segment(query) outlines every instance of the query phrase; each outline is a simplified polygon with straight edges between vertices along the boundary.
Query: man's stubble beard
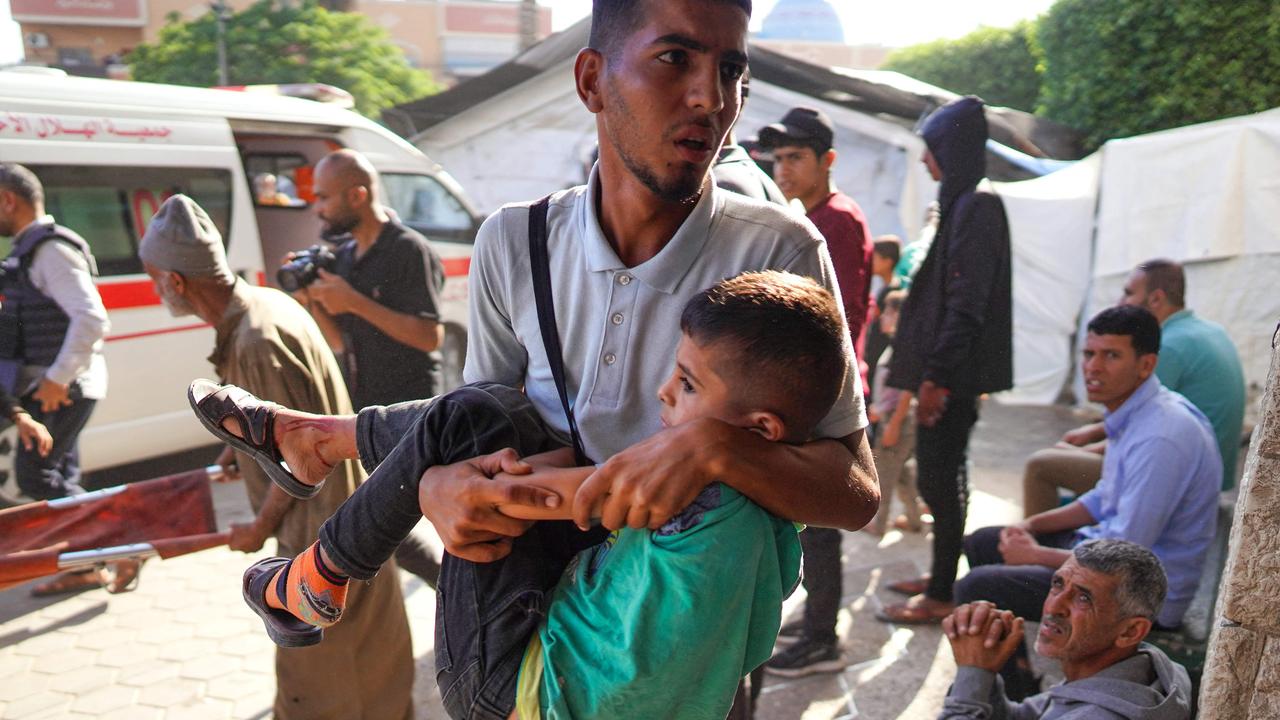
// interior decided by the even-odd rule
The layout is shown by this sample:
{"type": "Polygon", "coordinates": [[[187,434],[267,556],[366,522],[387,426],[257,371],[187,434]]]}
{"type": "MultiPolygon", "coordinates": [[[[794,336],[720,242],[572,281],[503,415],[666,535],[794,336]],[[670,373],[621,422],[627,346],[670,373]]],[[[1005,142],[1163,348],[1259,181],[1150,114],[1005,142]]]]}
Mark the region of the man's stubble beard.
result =
{"type": "Polygon", "coordinates": [[[195,306],[188,300],[179,294],[169,286],[162,284],[159,288],[159,294],[163,305],[174,318],[195,315],[195,306]]]}
{"type": "Polygon", "coordinates": [[[342,215],[331,220],[322,220],[322,227],[321,234],[324,239],[331,240],[342,238],[350,234],[359,223],[360,219],[358,215],[353,211],[346,209],[342,215]]]}
{"type": "Polygon", "coordinates": [[[663,202],[692,204],[698,200],[710,169],[710,164],[699,173],[697,166],[691,163],[682,162],[682,171],[672,180],[664,183],[654,170],[632,156],[627,149],[627,141],[639,138],[640,134],[630,119],[634,117],[629,105],[615,87],[612,94],[618,110],[615,114],[621,120],[616,124],[622,126],[615,130],[615,122],[605,122],[607,139],[629,173],[663,202]]]}

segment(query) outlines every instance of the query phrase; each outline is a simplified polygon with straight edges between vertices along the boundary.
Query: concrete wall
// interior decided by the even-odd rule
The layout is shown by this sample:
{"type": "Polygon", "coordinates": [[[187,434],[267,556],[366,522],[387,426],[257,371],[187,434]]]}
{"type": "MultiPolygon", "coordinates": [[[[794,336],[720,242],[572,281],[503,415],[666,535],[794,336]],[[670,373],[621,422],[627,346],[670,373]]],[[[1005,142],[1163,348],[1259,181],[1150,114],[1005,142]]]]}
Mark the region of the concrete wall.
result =
{"type": "Polygon", "coordinates": [[[1218,720],[1268,719],[1280,717],[1280,386],[1280,356],[1273,351],[1258,424],[1250,447],[1231,534],[1229,555],[1223,576],[1217,612],[1200,697],[1200,717],[1218,720]]]}

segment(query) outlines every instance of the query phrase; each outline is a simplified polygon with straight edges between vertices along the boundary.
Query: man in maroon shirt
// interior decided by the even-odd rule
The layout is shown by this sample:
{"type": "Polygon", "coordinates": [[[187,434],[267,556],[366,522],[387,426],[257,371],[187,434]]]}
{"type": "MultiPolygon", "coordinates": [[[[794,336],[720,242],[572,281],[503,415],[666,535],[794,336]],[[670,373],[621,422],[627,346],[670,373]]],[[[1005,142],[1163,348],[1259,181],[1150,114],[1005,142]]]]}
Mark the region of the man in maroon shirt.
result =
{"type": "Polygon", "coordinates": [[[810,219],[826,239],[835,270],[851,335],[860,360],[868,312],[873,243],[863,211],[853,199],[832,187],[830,174],[837,157],[833,144],[833,125],[824,112],[810,108],[793,108],[780,122],[766,126],[759,133],[760,144],[774,154],[774,179],[789,200],[801,202],[810,219]]]}
{"type": "MultiPolygon", "coordinates": [[[[863,212],[854,200],[832,188],[830,172],[835,160],[833,124],[823,112],[809,108],[794,108],[778,123],[768,125],[759,131],[759,143],[774,154],[774,179],[789,201],[801,202],[809,218],[825,238],[832,259],[851,336],[859,360],[864,394],[869,386],[863,359],[874,242],[863,212]]],[[[841,595],[841,535],[838,529],[809,527],[800,535],[804,552],[804,584],[808,594],[802,622],[785,625],[780,634],[800,637],[797,642],[774,656],[765,667],[768,672],[790,678],[818,672],[836,672],[844,667],[835,631],[841,595]]]]}

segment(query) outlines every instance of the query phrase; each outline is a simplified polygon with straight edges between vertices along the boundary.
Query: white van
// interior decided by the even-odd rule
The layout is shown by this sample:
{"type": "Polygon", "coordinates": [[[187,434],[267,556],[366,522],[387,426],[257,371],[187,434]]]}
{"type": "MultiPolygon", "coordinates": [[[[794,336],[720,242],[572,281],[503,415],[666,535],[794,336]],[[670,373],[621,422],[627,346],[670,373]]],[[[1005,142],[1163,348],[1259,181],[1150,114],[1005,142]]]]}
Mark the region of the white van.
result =
{"type": "MultiPolygon", "coordinates": [[[[446,382],[457,383],[465,350],[467,281],[472,242],[481,219],[451,177],[408,142],[353,112],[320,102],[252,93],[68,77],[59,74],[0,71],[0,159],[29,166],[44,183],[47,210],[60,222],[83,235],[92,247],[100,273],[97,283],[112,323],[105,351],[110,376],[109,391],[80,438],[83,469],[92,472],[210,445],[210,438],[186,407],[185,388],[192,378],[212,375],[213,329],[192,317],[172,318],[161,305],[137,256],[137,245],[151,216],[169,195],[185,192],[206,209],[225,239],[231,268],[251,283],[275,285],[275,270],[284,254],[319,242],[320,224],[308,202],[312,167],[326,153],[343,147],[362,151],[381,172],[387,200],[404,222],[426,235],[443,260],[448,278],[444,290],[446,382]],[[257,203],[253,180],[275,175],[276,193],[257,203]]],[[[18,499],[11,471],[0,482],[0,502],[18,499]]],[[[0,453],[12,451],[15,433],[11,428],[0,442],[0,453]]]]}

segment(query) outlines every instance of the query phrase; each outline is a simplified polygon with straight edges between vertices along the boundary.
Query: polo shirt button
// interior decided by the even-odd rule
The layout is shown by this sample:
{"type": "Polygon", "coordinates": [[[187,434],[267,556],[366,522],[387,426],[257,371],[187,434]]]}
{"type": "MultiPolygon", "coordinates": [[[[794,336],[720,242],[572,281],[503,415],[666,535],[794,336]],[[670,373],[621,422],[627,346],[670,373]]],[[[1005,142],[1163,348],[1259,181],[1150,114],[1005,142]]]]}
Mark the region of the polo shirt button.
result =
{"type": "Polygon", "coordinates": [[[612,315],[611,320],[612,324],[616,325],[620,325],[624,322],[624,317],[622,313],[616,313],[612,315]]]}
{"type": "Polygon", "coordinates": [[[615,354],[611,353],[607,353],[604,357],[604,360],[607,365],[613,365],[617,359],[615,354]]]}
{"type": "Polygon", "coordinates": [[[617,280],[620,285],[625,286],[629,285],[632,279],[631,275],[623,274],[618,276],[617,280]]]}

